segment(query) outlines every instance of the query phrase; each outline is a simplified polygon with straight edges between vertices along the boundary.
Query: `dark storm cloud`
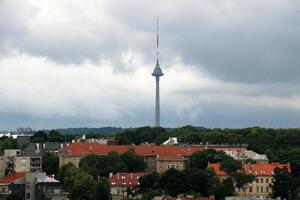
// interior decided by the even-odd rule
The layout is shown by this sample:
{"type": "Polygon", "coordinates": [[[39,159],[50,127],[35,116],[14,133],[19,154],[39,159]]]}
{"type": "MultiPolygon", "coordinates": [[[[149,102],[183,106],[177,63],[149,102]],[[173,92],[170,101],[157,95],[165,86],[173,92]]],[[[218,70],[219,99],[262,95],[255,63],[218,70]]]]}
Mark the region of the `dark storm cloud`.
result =
{"type": "Polygon", "coordinates": [[[134,126],[151,125],[153,121],[153,107],[154,83],[150,73],[155,63],[156,16],[160,16],[160,28],[161,62],[165,75],[162,79],[162,121],[165,126],[175,126],[189,124],[207,126],[232,126],[236,127],[254,125],[277,126],[298,126],[300,105],[300,77],[300,16],[299,12],[300,2],[296,0],[287,1],[273,0],[260,1],[206,0],[201,1],[185,0],[160,1],[152,0],[138,1],[134,0],[120,1],[32,0],[19,1],[15,0],[0,0],[0,115],[2,116],[0,126],[5,127],[27,126],[40,127],[97,126],[115,125],[120,126],[134,126]]]}

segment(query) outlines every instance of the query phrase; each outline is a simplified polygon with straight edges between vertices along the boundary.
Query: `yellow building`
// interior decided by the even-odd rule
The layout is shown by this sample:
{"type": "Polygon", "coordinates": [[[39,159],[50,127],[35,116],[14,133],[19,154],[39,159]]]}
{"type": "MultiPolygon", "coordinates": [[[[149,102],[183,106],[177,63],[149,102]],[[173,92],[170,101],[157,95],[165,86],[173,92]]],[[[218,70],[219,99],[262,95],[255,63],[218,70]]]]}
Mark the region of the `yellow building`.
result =
{"type": "MultiPolygon", "coordinates": [[[[251,183],[247,184],[245,188],[241,189],[236,188],[235,190],[238,195],[240,196],[259,197],[257,198],[264,197],[270,197],[272,193],[272,189],[271,186],[273,182],[273,176],[275,167],[276,168],[287,168],[290,172],[290,165],[288,164],[262,163],[259,163],[255,164],[245,164],[243,165],[243,169],[246,174],[252,174],[255,176],[255,180],[251,183]]],[[[208,167],[213,168],[215,172],[221,179],[222,180],[224,180],[227,176],[224,171],[221,170],[221,165],[218,163],[213,164],[209,163],[208,167]]]]}

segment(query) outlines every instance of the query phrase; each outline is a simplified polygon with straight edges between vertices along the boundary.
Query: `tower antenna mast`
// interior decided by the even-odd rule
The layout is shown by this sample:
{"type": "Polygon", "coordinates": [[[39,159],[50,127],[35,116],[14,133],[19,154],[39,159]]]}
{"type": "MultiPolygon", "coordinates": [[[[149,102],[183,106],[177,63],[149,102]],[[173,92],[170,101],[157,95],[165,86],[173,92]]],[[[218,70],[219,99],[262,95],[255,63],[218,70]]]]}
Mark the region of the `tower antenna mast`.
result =
{"type": "Polygon", "coordinates": [[[157,53],[156,51],[157,57],[157,64],[159,67],[159,19],[157,16],[157,53]]]}

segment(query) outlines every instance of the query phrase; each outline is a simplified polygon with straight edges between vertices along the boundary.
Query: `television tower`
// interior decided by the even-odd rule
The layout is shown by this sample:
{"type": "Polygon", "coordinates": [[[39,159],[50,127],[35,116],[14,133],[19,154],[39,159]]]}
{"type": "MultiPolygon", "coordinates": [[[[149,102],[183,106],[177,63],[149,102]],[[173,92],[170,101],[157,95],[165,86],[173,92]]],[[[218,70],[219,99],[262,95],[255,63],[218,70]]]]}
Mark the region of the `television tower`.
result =
{"type": "Polygon", "coordinates": [[[159,87],[159,77],[165,75],[162,73],[162,69],[160,68],[159,59],[159,20],[157,17],[157,46],[156,53],[157,58],[156,65],[153,71],[152,76],[155,76],[156,80],[156,89],[155,106],[155,127],[160,127],[160,104],[159,87]]]}

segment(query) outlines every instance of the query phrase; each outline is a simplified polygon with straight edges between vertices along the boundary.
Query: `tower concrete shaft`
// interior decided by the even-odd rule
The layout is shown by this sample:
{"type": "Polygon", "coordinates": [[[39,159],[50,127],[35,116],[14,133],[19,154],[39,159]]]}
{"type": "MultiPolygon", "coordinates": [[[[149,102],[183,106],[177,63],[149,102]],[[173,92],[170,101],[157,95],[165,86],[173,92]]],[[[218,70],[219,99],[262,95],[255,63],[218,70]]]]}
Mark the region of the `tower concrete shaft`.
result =
{"type": "Polygon", "coordinates": [[[155,127],[160,127],[160,97],[159,92],[160,94],[159,89],[159,76],[156,76],[156,93],[155,108],[155,127]]]}

